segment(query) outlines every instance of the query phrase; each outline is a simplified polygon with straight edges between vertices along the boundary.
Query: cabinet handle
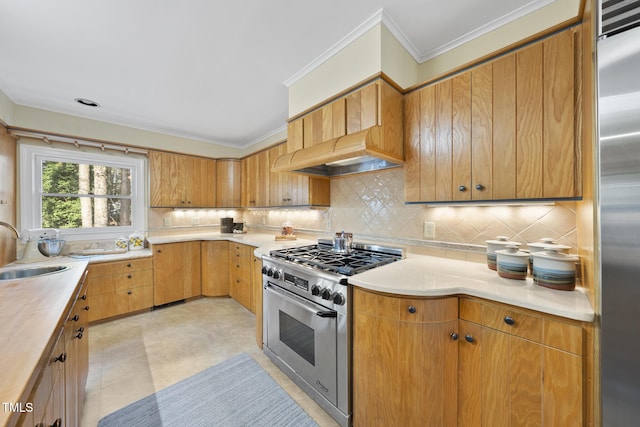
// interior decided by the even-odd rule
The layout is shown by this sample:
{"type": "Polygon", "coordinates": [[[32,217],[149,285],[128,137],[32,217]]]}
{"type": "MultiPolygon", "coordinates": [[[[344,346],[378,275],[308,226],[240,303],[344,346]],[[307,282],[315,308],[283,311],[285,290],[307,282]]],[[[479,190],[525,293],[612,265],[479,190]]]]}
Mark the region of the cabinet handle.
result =
{"type": "Polygon", "coordinates": [[[468,334],[465,335],[465,340],[470,343],[474,343],[474,337],[468,334]]]}
{"type": "Polygon", "coordinates": [[[504,318],[504,322],[509,325],[513,325],[515,324],[515,320],[511,317],[509,316],[505,316],[504,318]]]}
{"type": "Polygon", "coordinates": [[[132,264],[130,263],[129,262],[126,266],[130,268],[131,266],[132,268],[132,264]]]}
{"type": "Polygon", "coordinates": [[[132,291],[130,290],[128,291],[127,292],[128,295],[132,295],[132,291]]]}
{"type": "Polygon", "coordinates": [[[83,333],[85,328],[83,327],[85,326],[81,327],[77,330],[75,331],[78,332],[83,333]]]}
{"type": "Polygon", "coordinates": [[[57,363],[58,362],[64,363],[66,361],[67,355],[64,351],[63,353],[58,356],[54,359],[57,363]]]}
{"type": "Polygon", "coordinates": [[[466,186],[462,185],[460,185],[458,189],[459,189],[460,192],[463,192],[467,190],[466,186]]]}
{"type": "Polygon", "coordinates": [[[79,315],[77,314],[73,316],[70,320],[75,321],[73,322],[77,322],[79,319],[79,315]]]}
{"type": "Polygon", "coordinates": [[[80,331],[76,336],[75,334],[75,338],[80,339],[82,339],[83,335],[82,331],[81,333],[80,331]]]}
{"type": "Polygon", "coordinates": [[[161,249],[157,249],[156,252],[157,253],[161,253],[161,249]]]}
{"type": "Polygon", "coordinates": [[[484,190],[485,187],[481,184],[476,184],[475,189],[480,191],[484,190]]]}
{"type": "Polygon", "coordinates": [[[457,333],[453,332],[451,333],[450,334],[450,338],[455,341],[458,340],[459,336],[457,333]]]}
{"type": "Polygon", "coordinates": [[[126,276],[128,277],[126,278],[131,279],[132,277],[132,275],[130,274],[126,276]]]}
{"type": "Polygon", "coordinates": [[[89,306],[85,306],[83,309],[83,310],[88,311],[89,311],[89,306]]]}
{"type": "Polygon", "coordinates": [[[408,308],[408,312],[412,314],[416,313],[416,311],[417,311],[415,306],[409,306],[408,308]]]}
{"type": "Polygon", "coordinates": [[[236,283],[239,284],[240,282],[239,278],[238,280],[237,278],[236,283]]]}
{"type": "Polygon", "coordinates": [[[87,300],[87,296],[85,293],[81,298],[81,300],[85,301],[87,300]]]}
{"type": "Polygon", "coordinates": [[[61,427],[62,425],[62,420],[61,418],[57,418],[51,426],[52,427],[61,427]]]}

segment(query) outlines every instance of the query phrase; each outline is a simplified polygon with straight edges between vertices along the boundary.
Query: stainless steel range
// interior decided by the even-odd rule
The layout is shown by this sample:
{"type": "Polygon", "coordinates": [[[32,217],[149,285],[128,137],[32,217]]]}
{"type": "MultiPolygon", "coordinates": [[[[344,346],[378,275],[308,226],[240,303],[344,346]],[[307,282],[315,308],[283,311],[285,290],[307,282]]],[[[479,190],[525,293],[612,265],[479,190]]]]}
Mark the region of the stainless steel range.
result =
{"type": "Polygon", "coordinates": [[[351,288],[348,281],[349,276],[402,259],[403,253],[402,249],[360,244],[345,244],[344,232],[335,243],[330,240],[319,240],[318,244],[272,251],[263,257],[263,290],[264,294],[263,329],[264,353],[342,426],[349,426],[351,418],[351,288]]]}

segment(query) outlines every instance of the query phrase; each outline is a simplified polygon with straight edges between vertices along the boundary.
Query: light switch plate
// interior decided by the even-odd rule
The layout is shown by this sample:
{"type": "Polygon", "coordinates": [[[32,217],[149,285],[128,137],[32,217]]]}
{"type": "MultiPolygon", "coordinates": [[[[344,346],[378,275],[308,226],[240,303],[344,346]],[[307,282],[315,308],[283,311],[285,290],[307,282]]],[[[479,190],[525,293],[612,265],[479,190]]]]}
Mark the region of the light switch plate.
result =
{"type": "Polygon", "coordinates": [[[164,220],[164,226],[171,226],[171,218],[169,217],[165,217],[164,220]]]}
{"type": "Polygon", "coordinates": [[[191,220],[191,224],[194,225],[199,225],[199,217],[192,217],[191,220]]]}
{"type": "Polygon", "coordinates": [[[424,222],[423,225],[423,237],[426,239],[435,239],[435,223],[433,222],[424,222]]]}

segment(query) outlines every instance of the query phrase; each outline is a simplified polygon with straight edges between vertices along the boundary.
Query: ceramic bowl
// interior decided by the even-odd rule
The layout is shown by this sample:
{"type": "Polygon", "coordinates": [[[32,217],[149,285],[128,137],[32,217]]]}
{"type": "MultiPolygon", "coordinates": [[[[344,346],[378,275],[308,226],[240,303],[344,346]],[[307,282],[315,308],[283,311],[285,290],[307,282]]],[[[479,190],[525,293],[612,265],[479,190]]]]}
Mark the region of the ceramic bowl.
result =
{"type": "Polygon", "coordinates": [[[579,260],[579,257],[561,252],[555,248],[549,247],[542,251],[533,253],[533,279],[535,284],[552,289],[570,291],[575,289],[576,268],[576,264],[579,260]]]}
{"type": "Polygon", "coordinates": [[[528,262],[529,254],[528,252],[520,251],[517,245],[506,245],[505,249],[500,249],[496,251],[497,259],[496,263],[497,267],[498,276],[505,278],[522,280],[526,279],[528,270],[528,262]]]}
{"type": "Polygon", "coordinates": [[[497,260],[496,250],[504,249],[508,245],[520,245],[520,243],[518,242],[509,241],[509,238],[505,236],[497,236],[495,240],[489,240],[485,241],[487,244],[487,264],[488,268],[493,270],[497,270],[496,262],[497,260]]]}

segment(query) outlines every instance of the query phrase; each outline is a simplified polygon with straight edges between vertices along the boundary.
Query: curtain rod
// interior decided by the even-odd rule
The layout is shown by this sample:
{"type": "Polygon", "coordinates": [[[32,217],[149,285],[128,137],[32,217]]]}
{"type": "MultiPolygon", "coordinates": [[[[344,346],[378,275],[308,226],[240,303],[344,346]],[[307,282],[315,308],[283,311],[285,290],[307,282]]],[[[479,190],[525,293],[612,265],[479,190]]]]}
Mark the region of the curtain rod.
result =
{"type": "Polygon", "coordinates": [[[9,132],[11,136],[18,138],[19,137],[25,137],[39,139],[48,144],[51,145],[52,142],[58,142],[71,144],[78,148],[81,146],[86,146],[98,148],[105,152],[106,149],[124,152],[126,154],[132,153],[148,155],[148,151],[141,149],[112,144],[93,141],[89,140],[53,135],[37,132],[14,130],[10,130],[9,132]]]}

